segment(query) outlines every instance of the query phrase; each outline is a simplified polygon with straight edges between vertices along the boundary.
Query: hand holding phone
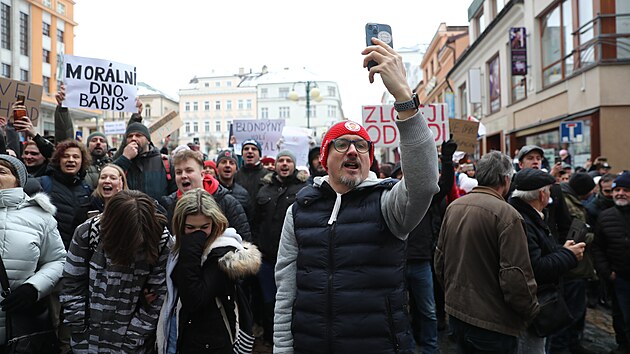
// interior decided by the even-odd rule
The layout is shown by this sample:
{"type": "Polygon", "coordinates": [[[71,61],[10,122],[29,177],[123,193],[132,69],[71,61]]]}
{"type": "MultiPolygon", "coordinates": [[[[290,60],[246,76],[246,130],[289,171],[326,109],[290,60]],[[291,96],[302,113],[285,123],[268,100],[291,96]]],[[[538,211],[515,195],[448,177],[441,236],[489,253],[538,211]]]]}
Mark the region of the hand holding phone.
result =
{"type": "Polygon", "coordinates": [[[27,113],[25,105],[25,96],[23,95],[18,95],[17,97],[17,101],[14,103],[13,108],[13,121],[19,120],[27,115],[27,113]]]}
{"type": "MultiPolygon", "coordinates": [[[[373,45],[371,38],[377,38],[384,42],[388,45],[393,48],[393,44],[392,31],[390,26],[386,24],[370,23],[365,24],[366,44],[368,47],[373,45]]],[[[370,70],[374,66],[378,65],[377,61],[371,60],[368,64],[367,69],[370,70]]]]}

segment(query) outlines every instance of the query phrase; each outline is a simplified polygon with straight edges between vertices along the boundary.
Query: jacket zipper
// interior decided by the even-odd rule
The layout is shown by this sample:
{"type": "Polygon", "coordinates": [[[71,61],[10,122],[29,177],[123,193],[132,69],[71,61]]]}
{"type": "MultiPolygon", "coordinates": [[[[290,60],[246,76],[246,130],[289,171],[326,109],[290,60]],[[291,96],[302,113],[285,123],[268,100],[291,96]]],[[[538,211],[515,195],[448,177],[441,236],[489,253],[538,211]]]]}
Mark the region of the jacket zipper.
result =
{"type": "Polygon", "coordinates": [[[328,251],[329,255],[328,274],[328,318],[327,331],[326,335],[328,340],[328,344],[329,348],[328,353],[333,353],[333,340],[331,335],[333,322],[332,315],[332,294],[333,272],[334,268],[333,247],[333,242],[335,230],[336,223],[333,223],[329,234],[329,240],[328,251]]]}
{"type": "Polygon", "coordinates": [[[386,297],[386,304],[388,315],[388,320],[391,333],[391,337],[394,347],[395,353],[398,353],[400,349],[399,344],[397,339],[393,321],[393,314],[390,301],[388,297],[386,297]]]}

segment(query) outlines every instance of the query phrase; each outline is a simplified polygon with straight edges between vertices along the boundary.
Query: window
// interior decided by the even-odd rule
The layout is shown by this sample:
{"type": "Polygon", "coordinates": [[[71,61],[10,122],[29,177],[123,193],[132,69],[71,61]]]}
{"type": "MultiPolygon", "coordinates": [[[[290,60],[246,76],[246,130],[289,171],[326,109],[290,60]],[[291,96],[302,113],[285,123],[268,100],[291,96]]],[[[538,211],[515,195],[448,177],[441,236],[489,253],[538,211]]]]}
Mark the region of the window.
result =
{"type": "Polygon", "coordinates": [[[216,121],[215,124],[215,130],[216,132],[220,132],[221,130],[221,123],[220,121],[216,121]]]}
{"type": "Polygon", "coordinates": [[[488,77],[489,99],[490,113],[494,113],[499,111],[501,106],[501,97],[500,76],[499,55],[497,54],[487,63],[488,77]]]}
{"type": "Polygon", "coordinates": [[[232,124],[232,121],[228,120],[226,122],[226,130],[229,134],[229,130],[232,124]]]}
{"type": "Polygon", "coordinates": [[[260,98],[267,98],[268,96],[268,89],[266,88],[261,88],[260,93],[260,98]]]}
{"type": "Polygon", "coordinates": [[[198,126],[198,122],[193,122],[193,133],[198,133],[199,128],[198,126]]]}
{"type": "Polygon", "coordinates": [[[526,98],[527,94],[526,93],[526,76],[519,76],[513,75],[511,81],[512,103],[517,102],[526,98]]]}
{"type": "Polygon", "coordinates": [[[252,109],[252,101],[251,99],[247,99],[246,102],[246,108],[248,109],[252,109]]]}
{"type": "Polygon", "coordinates": [[[264,119],[268,119],[269,117],[268,112],[268,108],[266,107],[262,107],[261,110],[261,118],[264,119]]]}
{"type": "Polygon", "coordinates": [[[43,49],[43,62],[46,63],[50,63],[50,51],[43,49]]]}
{"type": "Polygon", "coordinates": [[[60,43],[64,43],[64,31],[61,29],[57,29],[57,41],[60,43]]]}
{"type": "Polygon", "coordinates": [[[483,11],[484,10],[480,10],[474,17],[474,23],[476,28],[475,37],[477,38],[482,34],[486,27],[486,24],[483,11]]]}
{"type": "Polygon", "coordinates": [[[330,118],[334,118],[336,115],[336,106],[332,105],[328,105],[327,112],[328,117],[330,118]]]}
{"type": "Polygon", "coordinates": [[[50,78],[45,76],[42,77],[42,81],[43,93],[45,94],[49,94],[50,92],[50,78]]]}
{"type": "Polygon", "coordinates": [[[332,86],[328,86],[328,96],[332,97],[336,97],[337,96],[336,91],[336,87],[332,86]]]}
{"type": "Polygon", "coordinates": [[[190,102],[185,102],[185,111],[188,112],[190,111],[190,102]]]}
{"type": "Polygon", "coordinates": [[[215,100],[215,110],[219,111],[220,109],[221,111],[221,101],[217,100],[216,102],[215,100]]]}
{"type": "Polygon", "coordinates": [[[58,1],[57,4],[57,12],[62,15],[65,15],[66,13],[66,8],[65,4],[64,4],[60,1],[58,1]]]}
{"type": "Polygon", "coordinates": [[[231,87],[232,86],[232,82],[231,81],[227,81],[226,84],[227,87],[231,87]]]}
{"type": "Polygon", "coordinates": [[[317,115],[316,106],[311,104],[310,107],[310,112],[309,117],[311,118],[315,118],[317,115]]]}
{"type": "Polygon", "coordinates": [[[494,17],[495,17],[500,13],[504,6],[505,5],[504,0],[492,0],[494,1],[493,3],[494,17]]]}
{"type": "Polygon", "coordinates": [[[28,47],[29,45],[29,16],[21,11],[20,13],[19,20],[20,34],[19,39],[20,37],[20,54],[27,56],[29,55],[28,47]]]}
{"type": "Polygon", "coordinates": [[[50,8],[51,6],[51,0],[43,0],[42,3],[44,6],[50,8]]]}
{"type": "Polygon", "coordinates": [[[193,103],[193,111],[198,111],[198,103],[199,102],[195,101],[193,103]]]}
{"type": "Polygon", "coordinates": [[[50,37],[50,24],[43,22],[42,25],[42,34],[45,36],[50,37]]]}
{"type": "Polygon", "coordinates": [[[289,89],[288,87],[283,87],[279,88],[279,97],[283,98],[287,98],[290,90],[289,89]]]}
{"type": "Polygon", "coordinates": [[[467,101],[467,88],[465,83],[459,87],[459,99],[460,113],[460,118],[464,119],[468,117],[468,113],[467,108],[468,108],[467,101]]]}
{"type": "Polygon", "coordinates": [[[190,122],[185,122],[185,131],[186,133],[190,133],[190,122]]]}
{"type": "Polygon", "coordinates": [[[204,101],[204,109],[205,111],[209,111],[210,109],[210,102],[208,101],[204,101]]]}
{"type": "Polygon", "coordinates": [[[543,87],[550,85],[565,78],[573,72],[573,58],[571,54],[573,47],[573,43],[571,35],[572,12],[571,11],[571,1],[564,0],[558,4],[548,12],[540,18],[541,36],[541,46],[543,87]]]}
{"type": "Polygon", "coordinates": [[[232,110],[232,100],[227,100],[226,103],[226,110],[232,110]]]}
{"type": "Polygon", "coordinates": [[[578,47],[579,63],[581,67],[591,64],[595,61],[595,50],[594,43],[589,43],[594,37],[594,27],[593,16],[594,18],[593,4],[593,0],[578,0],[578,28],[580,28],[578,40],[580,46],[578,47]]]}
{"type": "Polygon", "coordinates": [[[146,106],[145,104],[145,112],[144,116],[147,117],[151,117],[151,107],[148,103],[146,106]]]}
{"type": "Polygon", "coordinates": [[[0,24],[1,48],[11,50],[11,7],[5,3],[1,3],[1,22],[0,24]]]}
{"type": "Polygon", "coordinates": [[[26,82],[30,81],[29,76],[29,71],[27,70],[21,69],[20,72],[20,81],[22,81],[26,82]]]}
{"type": "Polygon", "coordinates": [[[220,81],[216,81],[215,83],[215,87],[221,87],[221,85],[220,81]]]}
{"type": "Polygon", "coordinates": [[[279,107],[279,118],[290,118],[290,107],[279,107]]]}
{"type": "Polygon", "coordinates": [[[205,133],[209,133],[210,131],[210,123],[209,121],[205,121],[204,124],[204,129],[205,133]]]}
{"type": "Polygon", "coordinates": [[[237,102],[237,106],[238,110],[243,110],[244,107],[243,100],[238,100],[237,102]]]}
{"type": "Polygon", "coordinates": [[[204,87],[209,87],[209,83],[205,82],[207,83],[204,83],[204,87]]]}
{"type": "Polygon", "coordinates": [[[9,78],[10,78],[11,74],[11,66],[7,64],[3,63],[2,64],[2,76],[9,78]]]}

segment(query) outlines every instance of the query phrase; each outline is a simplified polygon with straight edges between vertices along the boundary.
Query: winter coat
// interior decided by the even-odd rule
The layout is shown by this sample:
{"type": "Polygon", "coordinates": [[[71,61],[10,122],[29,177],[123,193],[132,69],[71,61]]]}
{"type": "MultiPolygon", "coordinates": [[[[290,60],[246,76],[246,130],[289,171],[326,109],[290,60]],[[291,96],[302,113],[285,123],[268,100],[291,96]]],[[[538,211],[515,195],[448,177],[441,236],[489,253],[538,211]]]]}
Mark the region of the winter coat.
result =
{"type": "Polygon", "coordinates": [[[544,284],[558,285],[561,277],[563,275],[571,269],[576,267],[578,263],[576,256],[568,249],[557,244],[555,240],[551,234],[547,225],[536,209],[519,198],[510,198],[509,203],[520,213],[524,220],[528,244],[529,254],[537,285],[539,290],[544,284]]]}
{"type": "Polygon", "coordinates": [[[597,271],[600,276],[609,281],[610,276],[613,271],[619,276],[626,280],[630,280],[630,206],[615,206],[601,212],[599,218],[592,250],[597,271]]]}
{"type": "Polygon", "coordinates": [[[226,190],[230,194],[240,203],[244,210],[247,216],[247,220],[250,221],[254,218],[254,205],[251,200],[248,191],[244,187],[237,183],[233,183],[230,187],[221,184],[226,190]]]}
{"type": "Polygon", "coordinates": [[[252,167],[250,167],[245,165],[241,166],[235,176],[234,182],[239,184],[245,188],[248,191],[251,201],[256,201],[256,196],[259,190],[265,183],[261,180],[267,175],[272,173],[265,169],[261,163],[260,163],[252,167]]]}
{"type": "Polygon", "coordinates": [[[445,291],[445,308],[447,313],[473,326],[517,337],[527,326],[527,322],[533,319],[539,310],[536,294],[537,288],[528,252],[528,244],[521,215],[494,189],[478,185],[468,194],[452,202],[447,209],[443,222],[435,253],[435,266],[436,276],[445,291]]]}
{"type": "Polygon", "coordinates": [[[44,192],[49,195],[52,203],[56,206],[57,210],[54,218],[57,220],[59,232],[62,238],[65,248],[68,249],[74,233],[77,226],[84,222],[87,218],[87,213],[90,208],[90,196],[92,191],[86,183],[81,175],[70,175],[62,173],[59,169],[50,165],[46,175],[38,178],[44,192]]]}
{"type": "Polygon", "coordinates": [[[598,217],[601,212],[607,209],[615,206],[613,199],[604,196],[599,192],[597,195],[584,204],[585,209],[586,207],[589,223],[594,226],[597,224],[598,217]]]}
{"type": "Polygon", "coordinates": [[[144,353],[151,349],[146,347],[146,340],[154,337],[160,311],[166,292],[166,265],[169,252],[167,245],[170,235],[166,227],[160,238],[158,259],[156,265],[150,265],[141,257],[129,266],[114,265],[104,251],[100,242],[94,245],[100,234],[99,216],[87,221],[78,227],[69,250],[66,264],[63,271],[64,283],[60,296],[64,319],[64,323],[71,331],[71,346],[74,353],[144,353]],[[145,301],[144,288],[155,294],[156,298],[150,304],[145,301]]]}
{"type": "MultiPolygon", "coordinates": [[[[252,236],[249,223],[247,219],[246,214],[239,202],[222,186],[217,183],[213,189],[208,182],[204,180],[204,189],[210,193],[214,198],[221,210],[227,218],[229,227],[234,228],[244,240],[251,241],[252,236]]],[[[168,196],[164,197],[160,200],[161,205],[166,209],[167,213],[168,224],[169,230],[173,231],[171,224],[176,204],[181,196],[180,190],[168,196]]]]}
{"type": "MultiPolygon", "coordinates": [[[[578,266],[570,271],[566,276],[569,279],[596,279],[596,276],[591,249],[591,245],[594,239],[594,233],[591,227],[585,237],[586,248],[585,249],[583,259],[578,262],[578,266]]],[[[561,186],[562,190],[569,213],[572,218],[576,218],[587,224],[589,222],[586,209],[574,190],[570,187],[568,183],[562,183],[561,186]]]]}
{"type": "MultiPolygon", "coordinates": [[[[8,275],[10,288],[15,289],[25,283],[33,285],[38,292],[38,300],[50,294],[57,283],[61,278],[66,254],[61,238],[57,229],[57,223],[53,216],[56,210],[46,194],[40,193],[31,198],[20,188],[0,189],[0,252],[8,275]]],[[[5,312],[0,310],[0,343],[6,343],[5,312]]]]}
{"type": "Polygon", "coordinates": [[[253,231],[254,242],[259,248],[265,260],[271,263],[275,263],[277,256],[279,242],[285,215],[287,210],[295,200],[297,194],[306,184],[307,175],[299,174],[296,169],[293,174],[282,180],[276,173],[269,174],[263,178],[264,185],[259,191],[256,198],[256,215],[253,222],[253,231]]]}
{"type": "Polygon", "coordinates": [[[169,163],[170,174],[171,178],[169,179],[160,151],[150,143],[149,151],[141,153],[132,160],[127,159],[124,155],[121,155],[113,162],[123,169],[127,175],[127,180],[129,189],[139,190],[147,194],[157,200],[176,191],[177,189],[173,164],[169,163]]]}
{"type": "MultiPolygon", "coordinates": [[[[250,308],[238,308],[236,296],[240,296],[237,290],[239,279],[256,274],[260,266],[261,260],[260,252],[254,246],[244,242],[234,229],[229,228],[210,245],[204,249],[205,238],[193,234],[184,236],[179,252],[170,252],[167,267],[167,296],[160,318],[157,340],[159,353],[165,353],[170,340],[176,340],[179,352],[184,353],[198,352],[209,353],[232,353],[232,338],[237,338],[236,311],[241,315],[250,308]],[[229,333],[217,301],[223,306],[230,328],[229,333]],[[177,333],[170,333],[173,319],[177,324],[177,333]]],[[[244,318],[238,318],[241,331],[249,334],[249,341],[253,345],[253,339],[250,322],[248,326],[244,318]]]]}
{"type": "Polygon", "coordinates": [[[381,184],[393,184],[392,180],[379,180],[371,170],[366,178],[350,192],[339,194],[333,191],[328,181],[331,176],[315,177],[313,186],[305,187],[299,194],[309,195],[315,190],[321,189],[319,199],[306,198],[287,210],[282,231],[275,272],[277,286],[274,322],[274,353],[310,352],[317,353],[411,352],[413,345],[409,324],[404,311],[404,274],[400,274],[405,262],[404,242],[423,217],[434,194],[438,192],[437,156],[433,136],[422,116],[418,113],[409,119],[395,121],[400,133],[401,155],[407,177],[390,188],[381,184]],[[382,274],[379,267],[383,264],[394,273],[382,274]],[[379,229],[368,229],[367,225],[379,225],[379,229]],[[310,316],[309,308],[316,310],[314,318],[310,316]],[[376,297],[363,296],[363,292],[368,292],[376,297]],[[385,248],[383,254],[377,250],[381,245],[385,248]],[[382,257],[396,253],[395,258],[382,257]],[[369,318],[369,325],[364,323],[364,318],[369,318]],[[317,332],[315,337],[308,334],[317,332]]]}
{"type": "Polygon", "coordinates": [[[103,167],[107,164],[113,161],[107,156],[101,159],[96,159],[93,155],[93,160],[91,165],[87,168],[86,174],[85,181],[93,190],[97,187],[101,171],[103,167]]]}

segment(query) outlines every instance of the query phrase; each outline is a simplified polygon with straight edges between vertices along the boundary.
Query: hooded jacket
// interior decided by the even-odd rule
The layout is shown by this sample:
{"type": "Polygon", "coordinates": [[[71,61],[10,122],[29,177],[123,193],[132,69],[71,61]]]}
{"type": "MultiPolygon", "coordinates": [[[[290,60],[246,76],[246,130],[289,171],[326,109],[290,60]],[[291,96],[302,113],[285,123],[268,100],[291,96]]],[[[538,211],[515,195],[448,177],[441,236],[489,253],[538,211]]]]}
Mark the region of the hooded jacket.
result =
{"type": "MultiPolygon", "coordinates": [[[[57,222],[53,216],[56,209],[46,194],[40,192],[31,198],[20,187],[0,190],[0,252],[8,275],[10,288],[14,289],[25,283],[33,285],[38,292],[38,300],[50,294],[57,283],[61,278],[66,256],[66,252],[57,228],[57,222]]],[[[5,312],[0,310],[0,343],[6,342],[5,312]]]]}
{"type": "Polygon", "coordinates": [[[176,191],[177,189],[173,164],[169,162],[171,180],[167,177],[168,174],[165,168],[161,153],[153,144],[149,143],[149,151],[141,153],[133,159],[129,160],[122,154],[113,162],[121,167],[127,174],[127,180],[129,188],[142,191],[157,200],[176,191]]]}
{"type": "MultiPolygon", "coordinates": [[[[177,341],[178,350],[184,353],[201,351],[210,353],[232,353],[232,344],[229,339],[237,337],[236,323],[237,317],[244,316],[249,309],[238,308],[236,297],[238,280],[256,274],[260,266],[261,260],[260,253],[255,246],[243,241],[233,228],[228,228],[221,236],[204,249],[204,238],[195,238],[183,241],[179,252],[171,251],[167,265],[167,295],[160,317],[157,337],[158,353],[164,353],[170,341],[177,341]],[[224,308],[229,322],[231,337],[224,322],[216,297],[224,308]],[[177,333],[171,333],[173,319],[176,323],[177,333]],[[237,310],[239,315],[234,315],[237,310]]],[[[251,334],[251,324],[246,324],[245,318],[239,318],[240,330],[251,334]]],[[[250,341],[253,345],[253,336],[250,341]]]]}

